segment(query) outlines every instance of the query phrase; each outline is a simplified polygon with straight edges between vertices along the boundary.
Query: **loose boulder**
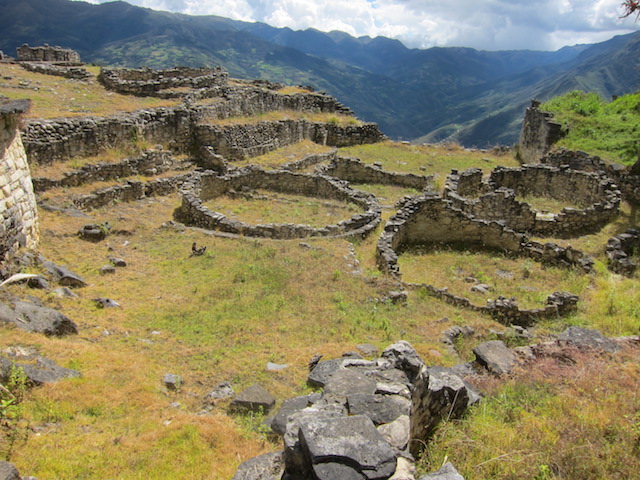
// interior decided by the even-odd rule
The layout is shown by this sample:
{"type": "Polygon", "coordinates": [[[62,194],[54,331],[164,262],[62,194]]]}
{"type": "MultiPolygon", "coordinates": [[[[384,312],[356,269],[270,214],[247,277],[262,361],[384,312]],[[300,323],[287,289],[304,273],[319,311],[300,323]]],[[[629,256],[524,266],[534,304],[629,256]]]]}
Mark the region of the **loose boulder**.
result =
{"type": "Polygon", "coordinates": [[[481,344],[475,347],[473,351],[479,364],[494,374],[499,375],[510,373],[516,364],[516,358],[512,351],[501,341],[497,340],[492,340],[481,344]]]}
{"type": "Polygon", "coordinates": [[[256,384],[251,386],[236,396],[231,403],[232,408],[243,410],[247,410],[255,412],[259,412],[268,413],[275,405],[275,398],[261,386],[256,384]]]}
{"type": "Polygon", "coordinates": [[[616,342],[606,337],[600,332],[596,330],[573,326],[567,329],[558,336],[558,341],[562,343],[580,348],[585,348],[598,349],[610,353],[615,353],[621,348],[616,342]]]}
{"type": "Polygon", "coordinates": [[[0,322],[12,323],[23,331],[42,333],[48,336],[62,336],[70,334],[77,334],[78,330],[76,325],[73,321],[63,314],[53,309],[18,300],[14,302],[13,308],[7,305],[0,303],[0,322]]]}

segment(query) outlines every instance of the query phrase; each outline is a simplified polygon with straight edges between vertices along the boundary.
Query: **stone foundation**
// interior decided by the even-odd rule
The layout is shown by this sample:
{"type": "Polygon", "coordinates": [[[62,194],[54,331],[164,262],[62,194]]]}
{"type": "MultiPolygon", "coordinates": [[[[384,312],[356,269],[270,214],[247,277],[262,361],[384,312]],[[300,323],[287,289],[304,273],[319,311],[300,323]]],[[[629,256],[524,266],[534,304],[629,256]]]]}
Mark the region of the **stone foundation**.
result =
{"type": "Polygon", "coordinates": [[[575,236],[596,231],[614,219],[618,215],[621,196],[616,184],[602,174],[573,170],[564,165],[560,167],[538,164],[512,168],[498,167],[491,173],[487,182],[482,182],[482,170],[472,169],[459,173],[455,170],[447,179],[445,189],[445,197],[451,201],[453,206],[479,219],[501,221],[514,230],[542,236],[565,237],[575,236]],[[564,207],[560,213],[551,213],[543,214],[532,209],[528,204],[516,200],[516,195],[552,198],[572,204],[590,205],[585,208],[564,207]]]}
{"type": "Polygon", "coordinates": [[[635,205],[640,204],[640,175],[634,172],[632,168],[614,163],[608,163],[597,156],[590,155],[584,152],[572,151],[563,149],[546,154],[541,160],[541,164],[583,171],[597,173],[608,177],[615,181],[622,193],[623,199],[635,205]]]}
{"type": "Polygon", "coordinates": [[[248,167],[220,177],[213,172],[196,173],[182,189],[182,205],[177,214],[178,220],[186,224],[207,229],[249,236],[282,239],[312,237],[316,236],[331,237],[350,235],[365,235],[374,229],[380,221],[381,211],[374,196],[350,189],[345,183],[325,176],[300,174],[281,170],[275,171],[265,171],[255,167],[248,167]],[[356,204],[365,211],[347,220],[321,228],[295,224],[266,224],[252,225],[233,220],[220,213],[209,210],[203,202],[225,194],[231,191],[240,191],[244,188],[262,189],[294,194],[333,199],[356,204]]]}
{"type": "Polygon", "coordinates": [[[49,63],[31,62],[24,62],[19,65],[26,70],[38,73],[63,77],[64,78],[80,80],[86,80],[94,77],[87,70],[81,67],[77,67],[61,66],[49,63]]]}
{"type": "MultiPolygon", "coordinates": [[[[211,88],[227,84],[228,78],[227,72],[220,67],[210,68],[175,67],[170,69],[156,70],[148,68],[134,69],[112,68],[102,68],[97,80],[108,89],[119,93],[140,96],[157,96],[161,91],[175,88],[200,89],[211,88]]],[[[175,92],[175,97],[185,96],[188,92],[175,92]]]]}
{"type": "Polygon", "coordinates": [[[433,185],[433,175],[424,176],[408,173],[388,172],[376,166],[368,165],[356,158],[336,157],[330,164],[321,170],[322,173],[353,183],[377,184],[392,185],[423,190],[433,185]]]}
{"type": "Polygon", "coordinates": [[[35,191],[39,193],[54,188],[69,188],[99,181],[107,181],[135,175],[144,175],[151,176],[168,171],[175,167],[177,162],[170,151],[149,151],[136,158],[126,159],[119,162],[109,163],[88,164],[79,169],[64,173],[63,177],[59,179],[39,178],[32,178],[35,191]]]}
{"type": "Polygon", "coordinates": [[[76,51],[56,46],[50,46],[46,44],[36,47],[31,47],[27,44],[23,44],[22,46],[17,48],[17,57],[18,61],[27,62],[49,62],[63,64],[81,64],[80,56],[76,51]]]}
{"type": "MultiPolygon", "coordinates": [[[[407,202],[398,213],[388,221],[377,243],[377,263],[381,271],[390,275],[398,281],[402,278],[398,263],[398,254],[408,247],[428,244],[451,245],[501,251],[532,259],[542,263],[568,268],[578,268],[585,272],[590,272],[593,268],[593,260],[581,252],[570,247],[564,248],[552,243],[541,244],[527,240],[524,234],[518,233],[497,221],[478,219],[463,211],[454,207],[453,202],[435,195],[422,195],[407,202]]],[[[572,312],[578,297],[560,292],[550,297],[545,308],[530,310],[519,310],[516,300],[500,298],[483,306],[474,305],[470,300],[450,294],[447,290],[428,285],[410,285],[423,288],[427,293],[457,306],[489,314],[503,322],[527,326],[536,319],[554,317],[572,312]]]]}
{"type": "Polygon", "coordinates": [[[231,125],[196,125],[195,132],[197,147],[209,146],[213,148],[216,153],[231,161],[258,156],[288,145],[298,143],[304,140],[309,140],[319,144],[340,147],[378,142],[385,138],[376,124],[370,124],[341,126],[328,123],[312,122],[305,120],[282,120],[270,122],[262,122],[255,124],[231,125]]]}
{"type": "Polygon", "coordinates": [[[23,146],[19,130],[19,115],[29,108],[29,100],[20,101],[0,102],[0,155],[2,159],[0,171],[0,208],[2,223],[0,227],[0,264],[10,259],[20,247],[34,248],[38,240],[37,215],[37,207],[25,150],[23,146]]]}
{"type": "Polygon", "coordinates": [[[637,270],[638,264],[636,260],[632,257],[640,252],[640,231],[633,229],[628,230],[609,239],[605,248],[605,252],[608,260],[608,266],[611,271],[629,277],[633,276],[637,270]]]}

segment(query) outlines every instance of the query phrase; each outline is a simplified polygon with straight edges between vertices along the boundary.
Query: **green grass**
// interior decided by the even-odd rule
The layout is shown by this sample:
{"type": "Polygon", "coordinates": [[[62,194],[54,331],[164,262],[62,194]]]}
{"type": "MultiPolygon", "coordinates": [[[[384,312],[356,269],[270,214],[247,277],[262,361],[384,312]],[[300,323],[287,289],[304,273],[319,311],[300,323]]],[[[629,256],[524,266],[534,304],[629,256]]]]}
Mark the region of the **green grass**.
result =
{"type": "Polygon", "coordinates": [[[388,141],[375,144],[346,147],[339,150],[340,155],[356,157],[369,164],[379,162],[385,170],[396,172],[414,173],[420,175],[435,175],[436,186],[443,187],[445,178],[453,169],[462,170],[474,167],[483,169],[487,173],[499,165],[510,166],[519,166],[512,154],[496,155],[486,151],[471,150],[465,149],[455,144],[441,145],[408,145],[388,141]]]}
{"type": "Polygon", "coordinates": [[[405,281],[413,283],[424,283],[440,288],[448,288],[449,293],[468,298],[478,305],[484,305],[487,299],[495,298],[499,295],[516,298],[521,308],[540,308],[545,305],[548,295],[557,291],[569,291],[580,296],[590,283],[590,277],[571,270],[546,267],[529,259],[510,257],[498,252],[465,250],[457,250],[447,247],[441,248],[414,248],[404,252],[399,257],[399,265],[405,281]],[[492,290],[487,294],[471,291],[471,287],[476,283],[488,285],[492,290]]]}
{"type": "Polygon", "coordinates": [[[554,113],[554,119],[568,129],[568,134],[555,145],[573,150],[581,150],[608,160],[630,165],[637,161],[640,150],[639,138],[640,134],[640,93],[621,96],[608,103],[595,93],[585,93],[581,91],[574,91],[567,94],[553,99],[543,104],[540,109],[554,113]]]}
{"type": "Polygon", "coordinates": [[[211,210],[222,213],[232,219],[251,224],[280,223],[287,223],[304,224],[319,228],[348,219],[363,210],[354,204],[333,200],[260,190],[252,192],[253,196],[240,198],[227,196],[221,196],[206,202],[205,206],[211,210]]]}
{"type": "MultiPolygon", "coordinates": [[[[203,396],[221,381],[229,381],[237,392],[259,381],[279,401],[311,391],[305,384],[308,360],[317,352],[334,358],[362,343],[374,343],[380,350],[400,338],[411,342],[428,365],[453,365],[472,358],[471,348],[505,327],[475,312],[456,308],[413,290],[405,307],[378,301],[397,286],[376,270],[375,246],[383,225],[365,239],[315,239],[280,241],[222,237],[194,229],[163,228],[181,202],[177,194],[133,203],[120,203],[90,212],[90,218],[77,218],[58,212],[40,211],[41,253],[57,263],[67,265],[86,279],[89,285],[77,291],[79,298],[60,298],[16,284],[2,288],[19,297],[33,296],[77,321],[80,335],[62,338],[45,337],[0,325],[3,346],[31,346],[60,365],[81,370],[82,377],[32,389],[23,400],[21,414],[30,435],[12,451],[11,459],[23,474],[46,479],[79,478],[143,479],[231,478],[240,462],[282,447],[254,431],[260,418],[231,414],[228,401],[220,401],[203,416],[203,396]],[[454,355],[439,341],[443,331],[453,325],[470,325],[477,333],[459,344],[459,356],[454,355]],[[108,222],[118,231],[99,244],[89,244],[75,235],[83,224],[108,222]],[[107,276],[98,273],[111,255],[124,258],[129,265],[107,276]],[[181,374],[185,383],[179,392],[168,392],[161,382],[165,373],[181,374]],[[99,310],[92,301],[95,297],[110,297],[123,307],[99,310]],[[208,247],[204,256],[190,257],[191,243],[208,247]],[[290,365],[284,371],[266,372],[267,361],[290,365]],[[354,274],[352,251],[363,274],[354,274]]],[[[502,381],[490,377],[477,386],[488,396],[461,421],[444,423],[420,465],[423,471],[437,469],[447,455],[468,479],[581,479],[637,477],[640,435],[637,388],[640,378],[638,353],[629,352],[612,360],[595,356],[577,357],[575,365],[557,365],[549,359],[502,381]]],[[[406,252],[399,260],[408,280],[428,282],[466,293],[465,275],[493,285],[495,294],[515,295],[523,306],[538,306],[552,290],[563,289],[580,294],[579,311],[571,317],[544,321],[531,331],[537,343],[573,324],[596,328],[609,335],[639,334],[638,278],[628,279],[607,272],[603,249],[609,237],[639,223],[636,211],[624,204],[619,218],[597,233],[570,240],[573,246],[596,256],[596,272],[586,275],[487,252],[442,250],[406,252]]],[[[514,157],[445,146],[384,143],[340,149],[340,154],[382,164],[386,170],[436,175],[440,188],[450,170],[480,167],[487,173],[497,165],[517,166],[514,157]]],[[[229,202],[247,221],[315,221],[322,226],[329,223],[324,200],[297,198],[282,202],[280,215],[265,209],[280,202],[229,202]]],[[[34,107],[48,111],[63,91],[74,97],[73,83],[46,77],[34,107]]],[[[377,185],[357,186],[391,202],[415,190],[377,185]]],[[[317,147],[300,145],[256,161],[279,164],[317,147]]],[[[47,193],[49,199],[65,202],[71,190],[47,193]]],[[[58,167],[76,169],[85,162],[75,159],[58,167]]],[[[506,337],[513,347],[520,341],[506,337]]]]}
{"type": "MultiPolygon", "coordinates": [[[[31,107],[24,117],[29,118],[46,118],[69,117],[96,115],[112,115],[119,112],[127,112],[144,109],[167,106],[174,106],[178,104],[178,100],[164,100],[156,98],[123,95],[105,90],[95,79],[87,82],[71,81],[64,81],[59,77],[44,74],[29,72],[14,64],[0,64],[0,78],[3,78],[0,85],[0,94],[12,99],[19,99],[28,98],[32,100],[31,107]],[[21,88],[25,84],[29,88],[21,88]]],[[[97,75],[97,68],[90,68],[91,73],[97,75]]]]}
{"type": "Polygon", "coordinates": [[[538,359],[525,371],[520,372],[508,379],[483,381],[478,387],[488,396],[462,420],[446,422],[436,433],[428,451],[421,461],[421,468],[427,471],[437,469],[445,457],[453,462],[464,478],[499,479],[571,480],[580,479],[637,479],[640,465],[640,396],[628,392],[636,390],[640,377],[637,348],[620,354],[613,363],[608,358],[574,351],[565,352],[563,357],[548,356],[538,359]]]}

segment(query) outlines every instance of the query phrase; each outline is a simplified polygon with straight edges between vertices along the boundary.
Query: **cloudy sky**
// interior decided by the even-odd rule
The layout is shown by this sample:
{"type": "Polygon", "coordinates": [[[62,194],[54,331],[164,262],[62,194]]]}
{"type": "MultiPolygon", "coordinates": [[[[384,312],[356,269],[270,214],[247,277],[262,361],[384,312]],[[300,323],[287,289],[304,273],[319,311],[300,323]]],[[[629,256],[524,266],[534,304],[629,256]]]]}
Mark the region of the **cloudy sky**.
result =
{"type": "MultiPolygon", "coordinates": [[[[238,20],[263,22],[276,27],[289,27],[296,30],[312,27],[322,31],[339,30],[355,36],[385,36],[402,40],[408,47],[463,46],[486,50],[530,49],[539,50],[555,50],[567,45],[601,42],[619,34],[629,33],[640,28],[640,21],[635,22],[635,18],[620,19],[622,0],[126,0],[129,3],[154,9],[196,15],[218,15],[238,20]]],[[[87,0],[91,3],[104,3],[112,0],[87,0]]]]}

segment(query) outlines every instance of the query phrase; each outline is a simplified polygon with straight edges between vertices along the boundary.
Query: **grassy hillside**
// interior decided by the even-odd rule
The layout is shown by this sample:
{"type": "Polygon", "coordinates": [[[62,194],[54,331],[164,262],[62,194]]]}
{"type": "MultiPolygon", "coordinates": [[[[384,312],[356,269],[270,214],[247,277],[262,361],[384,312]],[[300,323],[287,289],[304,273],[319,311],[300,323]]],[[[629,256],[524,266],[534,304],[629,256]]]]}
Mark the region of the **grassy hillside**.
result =
{"type": "MultiPolygon", "coordinates": [[[[394,286],[375,268],[375,245],[382,226],[367,239],[315,239],[276,241],[267,239],[233,238],[167,223],[180,203],[178,194],[100,208],[80,217],[72,212],[40,210],[41,254],[80,273],[90,285],[75,291],[79,297],[65,298],[17,284],[2,287],[0,295],[32,296],[70,316],[79,326],[79,335],[64,338],[46,337],[0,325],[1,349],[30,348],[82,373],[82,377],[29,390],[16,413],[16,440],[9,452],[2,436],[0,452],[18,466],[22,474],[46,479],[230,479],[241,461],[281,447],[281,443],[266,435],[261,416],[231,412],[228,400],[208,404],[203,397],[220,382],[229,381],[237,392],[259,381],[279,401],[311,391],[305,383],[308,360],[317,352],[334,358],[364,342],[382,348],[399,339],[409,340],[429,365],[452,365],[472,359],[471,347],[506,331],[504,326],[476,312],[455,308],[417,291],[411,291],[406,306],[380,301],[394,286]],[[87,243],[75,234],[82,225],[109,222],[114,230],[102,243],[87,243]],[[454,325],[474,327],[475,335],[457,342],[453,353],[440,340],[443,331],[454,325]],[[168,372],[184,377],[184,385],[178,392],[167,391],[161,378],[168,372]],[[112,255],[126,260],[127,266],[108,276],[99,273],[112,255]],[[93,299],[104,296],[119,302],[121,308],[98,309],[93,299]],[[192,242],[208,248],[203,256],[190,256],[192,242]],[[282,371],[266,371],[267,362],[289,365],[282,371]]],[[[460,422],[445,423],[420,465],[421,470],[435,470],[446,457],[469,479],[552,479],[637,478],[640,398],[634,394],[640,369],[637,349],[613,358],[575,358],[575,364],[545,364],[531,372],[478,385],[489,397],[460,422]]],[[[468,291],[459,279],[472,274],[494,288],[495,295],[514,295],[527,305],[539,307],[550,292],[563,287],[580,296],[579,311],[571,317],[547,321],[532,329],[532,343],[542,341],[572,325],[595,327],[612,336],[639,334],[638,278],[625,279],[606,270],[603,247],[608,237],[638,223],[637,215],[626,204],[617,220],[598,233],[571,240],[572,245],[596,257],[596,271],[589,275],[517,261],[496,252],[441,249],[405,252],[400,261],[411,280],[441,282],[483,303],[486,297],[468,291]],[[504,272],[511,272],[512,281],[504,282],[504,272]]],[[[515,166],[518,162],[509,154],[465,149],[456,144],[416,146],[386,142],[342,149],[340,153],[389,170],[435,176],[438,189],[449,171],[476,166],[488,171],[498,165],[515,166]]],[[[78,95],[92,96],[91,114],[151,106],[134,97],[111,96],[95,83],[78,90],[79,83],[31,73],[10,66],[0,72],[13,78],[0,87],[0,95],[33,95],[35,113],[61,103],[75,110],[78,95]],[[17,88],[27,79],[39,90],[17,88]]],[[[345,206],[284,197],[294,216],[320,223],[345,206]]],[[[219,206],[247,220],[267,222],[283,211],[268,212],[261,204],[237,198],[219,206]]],[[[246,161],[271,167],[322,149],[307,142],[246,161]]],[[[122,158],[126,153],[111,150],[102,156],[34,168],[34,175],[60,175],[83,164],[122,158]]],[[[359,186],[380,196],[385,221],[396,211],[395,200],[417,192],[377,185],[359,186]]],[[[65,208],[72,197],[89,189],[85,186],[47,191],[39,199],[65,208]]],[[[523,341],[507,333],[503,337],[512,347],[523,341]]]]}
{"type": "Polygon", "coordinates": [[[556,121],[560,122],[569,133],[555,145],[559,147],[563,147],[573,150],[581,150],[603,158],[628,165],[632,164],[637,161],[640,153],[640,93],[622,96],[608,102],[595,93],[587,93],[580,91],[574,91],[567,94],[553,99],[543,104],[540,109],[552,112],[556,121]]]}

